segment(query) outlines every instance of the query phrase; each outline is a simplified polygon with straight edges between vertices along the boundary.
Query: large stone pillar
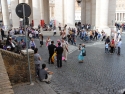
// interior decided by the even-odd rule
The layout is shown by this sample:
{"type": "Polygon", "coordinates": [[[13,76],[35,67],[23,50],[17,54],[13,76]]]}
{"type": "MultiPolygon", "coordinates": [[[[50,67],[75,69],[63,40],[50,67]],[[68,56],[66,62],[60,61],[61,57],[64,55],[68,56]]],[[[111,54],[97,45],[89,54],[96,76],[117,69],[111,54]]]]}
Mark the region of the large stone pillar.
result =
{"type": "Polygon", "coordinates": [[[101,0],[100,4],[101,2],[100,10],[101,8],[100,17],[100,28],[108,28],[108,14],[109,4],[109,0],[101,0]]]}
{"type": "Polygon", "coordinates": [[[63,5],[64,11],[64,16],[65,18],[63,19],[67,19],[64,21],[64,24],[67,24],[69,26],[75,26],[75,0],[64,0],[64,7],[63,5]]]}
{"type": "Polygon", "coordinates": [[[49,12],[50,14],[49,9],[49,0],[43,0],[44,2],[44,12],[45,10],[44,15],[44,20],[46,24],[49,24],[50,20],[49,16],[50,18],[49,12]]]}
{"type": "Polygon", "coordinates": [[[81,22],[82,24],[86,24],[86,0],[82,0],[81,5],[81,22]]]}
{"type": "Polygon", "coordinates": [[[25,0],[25,3],[28,4],[29,4],[30,1],[33,1],[31,0],[25,0]]]}
{"type": "Polygon", "coordinates": [[[117,21],[117,14],[116,12],[116,16],[115,19],[116,17],[115,21],[117,21]]]}
{"type": "Polygon", "coordinates": [[[3,17],[3,21],[5,29],[6,32],[9,28],[10,30],[10,25],[9,16],[8,5],[7,0],[1,0],[2,10],[3,17]]]}
{"type": "Polygon", "coordinates": [[[102,0],[96,0],[96,23],[95,21],[96,25],[95,28],[99,28],[100,22],[100,18],[99,20],[100,16],[100,1],[102,0]]]}
{"type": "Polygon", "coordinates": [[[40,10],[41,16],[41,20],[44,20],[44,8],[45,4],[44,6],[44,0],[40,0],[40,10]]]}
{"type": "MultiPolygon", "coordinates": [[[[19,4],[20,3],[25,3],[25,0],[19,0],[19,4]]],[[[17,0],[17,1],[18,1],[18,0],[17,0]]]]}
{"type": "Polygon", "coordinates": [[[55,0],[55,11],[54,9],[55,13],[55,16],[56,26],[58,26],[60,22],[62,26],[63,22],[63,0],[55,0]]]}
{"type": "Polygon", "coordinates": [[[28,0],[30,1],[28,3],[31,9],[31,14],[29,18],[30,25],[32,23],[33,19],[33,11],[32,4],[32,0],[28,0]]]}
{"type": "Polygon", "coordinates": [[[38,28],[38,26],[40,23],[40,17],[41,19],[40,12],[40,0],[32,0],[33,12],[33,18],[34,24],[34,28],[38,28]]]}
{"type": "Polygon", "coordinates": [[[122,20],[123,22],[123,12],[121,15],[122,20]]]}
{"type": "Polygon", "coordinates": [[[118,14],[119,18],[119,23],[120,21],[120,13],[118,13],[119,15],[118,14]]]}
{"type": "MultiPolygon", "coordinates": [[[[116,9],[116,0],[109,0],[108,11],[109,9],[108,14],[108,25],[110,28],[114,28],[115,23],[115,19],[116,9]]],[[[117,20],[117,15],[116,18],[117,20]]]]}
{"type": "Polygon", "coordinates": [[[91,0],[86,0],[86,24],[91,24],[91,0]]]}
{"type": "Polygon", "coordinates": [[[11,0],[11,9],[12,21],[13,28],[18,28],[20,26],[19,23],[19,18],[16,14],[15,10],[17,5],[18,5],[18,0],[11,0]]]}
{"type": "Polygon", "coordinates": [[[91,0],[91,29],[95,29],[96,19],[96,0],[91,0]]]}

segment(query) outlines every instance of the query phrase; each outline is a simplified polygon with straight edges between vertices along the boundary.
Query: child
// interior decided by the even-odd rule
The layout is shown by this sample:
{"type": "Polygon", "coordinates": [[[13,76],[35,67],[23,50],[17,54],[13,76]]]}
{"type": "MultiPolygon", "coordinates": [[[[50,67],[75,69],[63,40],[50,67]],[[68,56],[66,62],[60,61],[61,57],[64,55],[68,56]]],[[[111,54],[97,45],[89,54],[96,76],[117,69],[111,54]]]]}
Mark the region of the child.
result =
{"type": "Polygon", "coordinates": [[[109,53],[108,47],[109,47],[108,41],[107,43],[106,41],[105,48],[105,53],[109,53]]]}

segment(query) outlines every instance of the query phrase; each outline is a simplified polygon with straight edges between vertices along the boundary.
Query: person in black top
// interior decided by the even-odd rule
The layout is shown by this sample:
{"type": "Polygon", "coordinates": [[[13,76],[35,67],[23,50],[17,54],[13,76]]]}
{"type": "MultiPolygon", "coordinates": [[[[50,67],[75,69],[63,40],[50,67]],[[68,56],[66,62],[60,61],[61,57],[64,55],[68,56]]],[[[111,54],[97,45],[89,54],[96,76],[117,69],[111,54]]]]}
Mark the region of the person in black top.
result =
{"type": "Polygon", "coordinates": [[[51,45],[48,46],[49,54],[49,61],[48,59],[49,64],[52,63],[50,64],[54,64],[51,60],[52,55],[53,55],[56,48],[55,44],[54,46],[54,41],[51,41],[51,45]]]}
{"type": "Polygon", "coordinates": [[[95,33],[94,40],[96,38],[97,41],[98,32],[96,30],[95,33]]]}
{"type": "Polygon", "coordinates": [[[3,41],[3,37],[6,35],[4,35],[4,31],[5,30],[1,29],[1,33],[2,39],[3,41]]]}
{"type": "Polygon", "coordinates": [[[63,48],[61,47],[61,43],[59,41],[58,46],[56,49],[57,55],[57,67],[60,68],[62,67],[62,58],[63,48]]]}
{"type": "Polygon", "coordinates": [[[107,42],[109,44],[110,43],[110,39],[109,36],[108,36],[105,41],[105,45],[107,42]]]}

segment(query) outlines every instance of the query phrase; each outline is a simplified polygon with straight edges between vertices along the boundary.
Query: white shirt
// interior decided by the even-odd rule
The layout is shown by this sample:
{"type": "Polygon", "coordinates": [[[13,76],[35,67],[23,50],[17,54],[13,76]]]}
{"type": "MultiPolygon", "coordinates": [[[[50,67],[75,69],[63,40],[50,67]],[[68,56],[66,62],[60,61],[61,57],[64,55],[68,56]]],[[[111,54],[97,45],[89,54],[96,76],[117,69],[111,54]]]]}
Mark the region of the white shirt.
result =
{"type": "Polygon", "coordinates": [[[108,44],[105,44],[105,48],[108,48],[108,44]]]}
{"type": "Polygon", "coordinates": [[[122,38],[121,37],[120,33],[118,36],[118,39],[122,38]]]}
{"type": "Polygon", "coordinates": [[[24,33],[23,32],[22,28],[20,31],[20,34],[24,33]]]}
{"type": "Polygon", "coordinates": [[[38,31],[36,29],[35,34],[38,34],[38,31]]]}
{"type": "Polygon", "coordinates": [[[13,48],[14,47],[15,47],[14,43],[11,43],[13,48]]]}
{"type": "Polygon", "coordinates": [[[119,29],[117,33],[120,33],[120,31],[119,29]]]}
{"type": "Polygon", "coordinates": [[[122,41],[119,41],[118,43],[118,47],[122,48],[121,47],[122,41]]]}
{"type": "Polygon", "coordinates": [[[14,33],[12,29],[10,32],[10,35],[14,35],[14,33]]]}

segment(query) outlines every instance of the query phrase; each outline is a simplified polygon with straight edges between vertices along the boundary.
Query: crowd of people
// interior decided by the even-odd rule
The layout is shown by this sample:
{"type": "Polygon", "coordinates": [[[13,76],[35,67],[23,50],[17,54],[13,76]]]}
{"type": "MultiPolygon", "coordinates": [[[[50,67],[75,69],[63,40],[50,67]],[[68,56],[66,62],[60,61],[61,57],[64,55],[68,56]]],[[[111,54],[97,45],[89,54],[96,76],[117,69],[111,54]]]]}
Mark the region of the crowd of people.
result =
{"type": "Polygon", "coordinates": [[[26,33],[24,29],[25,28],[20,28],[22,27],[18,28],[11,29],[8,31],[8,35],[6,35],[5,36],[4,31],[2,28],[0,31],[1,31],[1,35],[2,39],[0,42],[0,48],[4,49],[5,50],[11,51],[17,53],[19,53],[20,55],[21,50],[26,49],[26,41],[25,34],[27,34],[28,42],[28,48],[30,48],[34,50],[35,47],[36,49],[36,45],[34,41],[34,38],[39,38],[40,40],[41,47],[43,44],[43,35],[41,34],[39,29],[29,28],[30,27],[26,28],[26,33]],[[5,44],[3,39],[5,38],[6,42],[5,44]]]}
{"type": "MultiPolygon", "coordinates": [[[[61,68],[62,67],[62,63],[63,61],[67,62],[67,58],[69,50],[69,44],[77,46],[76,38],[78,38],[81,40],[88,42],[89,40],[92,41],[96,40],[105,41],[105,53],[109,53],[113,54],[117,49],[117,55],[121,56],[120,55],[121,46],[122,42],[121,37],[121,33],[119,27],[117,32],[112,32],[111,37],[107,36],[107,35],[102,29],[102,32],[99,32],[98,29],[94,30],[91,30],[91,25],[89,24],[82,24],[82,26],[80,23],[76,24],[76,28],[70,28],[70,26],[67,30],[67,25],[64,26],[63,31],[62,29],[60,23],[58,27],[60,32],[60,39],[57,40],[56,43],[49,37],[48,36],[45,43],[45,45],[43,41],[43,35],[40,31],[40,29],[28,28],[26,28],[27,33],[25,32],[23,28],[17,28],[12,30],[12,29],[8,31],[8,36],[6,36],[7,38],[6,43],[4,44],[1,43],[1,39],[0,44],[0,48],[10,51],[17,52],[15,53],[20,53],[22,49],[24,49],[26,48],[26,44],[25,39],[21,39],[19,40],[15,39],[14,35],[19,35],[17,34],[23,35],[27,34],[28,39],[29,37],[28,47],[34,50],[34,58],[35,64],[36,76],[39,77],[40,81],[44,81],[48,83],[50,83],[50,82],[53,72],[49,71],[47,67],[46,69],[46,64],[42,64],[41,66],[41,61],[42,59],[38,52],[38,49],[35,43],[34,38],[38,38],[40,42],[40,47],[42,47],[44,45],[48,48],[48,52],[49,56],[48,61],[49,64],[56,64],[57,68],[61,68]],[[68,32],[65,31],[69,30],[68,31],[68,32]]],[[[85,44],[79,44],[79,48],[80,52],[78,56],[79,63],[83,63],[84,62],[84,58],[86,55],[85,44]]],[[[53,35],[53,37],[56,33],[56,29],[55,25],[52,27],[54,32],[53,35]]],[[[2,39],[4,38],[5,37],[3,28],[1,31],[2,39]]]]}

